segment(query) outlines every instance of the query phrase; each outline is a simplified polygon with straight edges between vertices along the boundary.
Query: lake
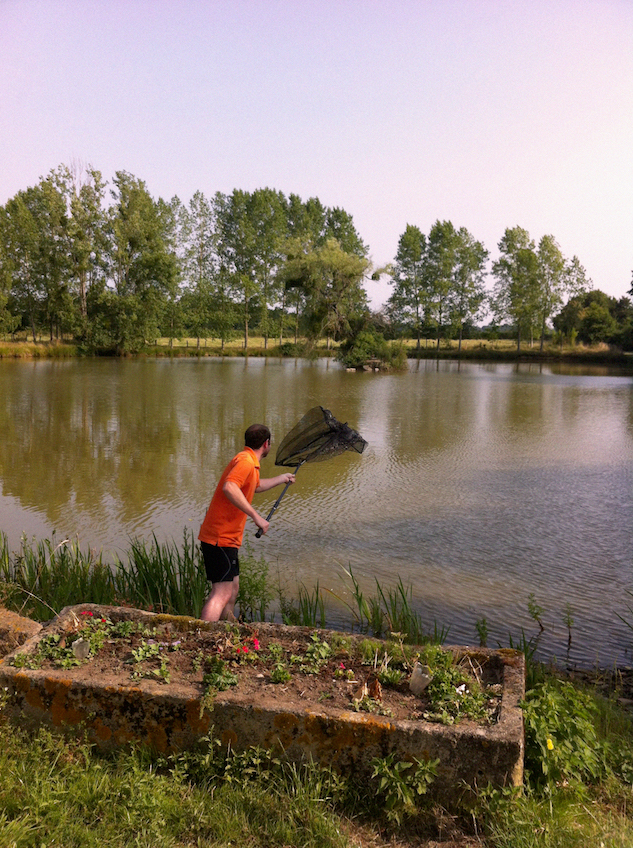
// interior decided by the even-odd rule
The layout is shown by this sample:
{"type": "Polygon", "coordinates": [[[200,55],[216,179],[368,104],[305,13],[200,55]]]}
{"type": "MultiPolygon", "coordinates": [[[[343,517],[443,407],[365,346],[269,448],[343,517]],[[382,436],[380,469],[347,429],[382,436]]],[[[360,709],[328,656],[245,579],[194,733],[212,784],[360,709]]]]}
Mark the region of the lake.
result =
{"type": "MultiPolygon", "coordinates": [[[[633,620],[633,496],[633,374],[615,369],[564,365],[419,361],[402,374],[349,372],[332,362],[253,358],[95,359],[60,361],[0,361],[0,527],[16,547],[22,534],[37,538],[72,538],[111,557],[126,552],[131,538],[181,541],[184,530],[196,533],[225,462],[243,445],[243,431],[252,422],[267,423],[273,434],[272,454],[262,463],[262,476],[273,476],[276,445],[310,407],[320,404],[359,431],[369,444],[362,456],[351,452],[324,462],[304,465],[273,518],[268,535],[258,541],[250,521],[245,535],[256,555],[263,554],[274,577],[290,588],[320,586],[331,600],[327,621],[335,626],[349,619],[342,601],[350,598],[349,568],[365,592],[376,595],[376,580],[384,587],[411,586],[414,606],[429,625],[450,627],[448,642],[478,644],[476,621],[486,618],[489,647],[535,636],[540,629],[528,612],[530,596],[543,610],[539,656],[580,665],[631,663],[632,630],[617,615],[633,620]],[[571,650],[566,619],[573,617],[571,650]]],[[[265,515],[280,490],[256,496],[255,506],[265,515]]]]}

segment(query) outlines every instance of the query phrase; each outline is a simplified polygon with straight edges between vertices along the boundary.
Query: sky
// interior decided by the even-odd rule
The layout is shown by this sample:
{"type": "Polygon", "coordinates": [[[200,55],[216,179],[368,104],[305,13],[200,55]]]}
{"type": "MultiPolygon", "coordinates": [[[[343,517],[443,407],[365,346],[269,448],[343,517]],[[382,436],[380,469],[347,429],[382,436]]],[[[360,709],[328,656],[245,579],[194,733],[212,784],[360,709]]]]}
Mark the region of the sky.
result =
{"type": "MultiPolygon", "coordinates": [[[[194,0],[0,0],[0,205],[62,164],[92,165],[109,181],[121,169],[144,181],[153,198],[190,200],[197,190],[207,195],[267,187],[343,208],[351,215],[376,267],[392,261],[408,223],[427,233],[437,219],[465,227],[497,258],[499,242],[507,227],[522,226],[537,243],[543,235],[553,234],[567,259],[577,255],[595,287],[618,299],[630,291],[633,271],[633,0],[194,0]]],[[[379,308],[391,294],[385,276],[365,285],[373,307],[379,308]]]]}

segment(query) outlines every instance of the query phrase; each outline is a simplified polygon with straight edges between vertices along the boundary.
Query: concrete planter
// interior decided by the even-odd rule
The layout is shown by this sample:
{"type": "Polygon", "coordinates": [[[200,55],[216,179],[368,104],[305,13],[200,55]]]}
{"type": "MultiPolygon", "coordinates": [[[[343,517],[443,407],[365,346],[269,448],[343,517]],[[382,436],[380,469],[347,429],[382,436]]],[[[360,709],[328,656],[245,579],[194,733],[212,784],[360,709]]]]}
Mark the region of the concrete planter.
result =
{"type": "MultiPolygon", "coordinates": [[[[440,802],[450,807],[468,795],[469,787],[521,785],[523,774],[523,719],[519,704],[524,695],[524,656],[516,651],[461,648],[450,648],[457,656],[468,656],[487,669],[488,678],[503,685],[499,720],[490,727],[469,723],[447,726],[425,721],[398,721],[380,715],[329,708],[326,702],[297,710],[248,702],[239,696],[239,688],[217,693],[212,713],[200,709],[203,694],[200,685],[161,686],[149,680],[124,680],[108,686],[88,672],[70,675],[62,670],[30,670],[11,666],[15,654],[35,651],[42,636],[64,632],[76,618],[76,611],[89,609],[112,620],[145,620],[150,624],[166,617],[135,610],[84,605],[66,609],[41,631],[0,661],[0,688],[7,688],[8,702],[5,711],[14,719],[69,729],[83,729],[99,746],[112,747],[134,742],[149,745],[164,753],[190,748],[209,732],[237,751],[252,746],[280,749],[289,760],[298,761],[306,757],[349,774],[367,776],[371,759],[395,752],[400,759],[439,759],[438,775],[429,792],[440,802]]],[[[181,617],[171,617],[179,628],[223,627],[181,617]]],[[[276,625],[261,624],[260,628],[281,629],[276,625]]]]}

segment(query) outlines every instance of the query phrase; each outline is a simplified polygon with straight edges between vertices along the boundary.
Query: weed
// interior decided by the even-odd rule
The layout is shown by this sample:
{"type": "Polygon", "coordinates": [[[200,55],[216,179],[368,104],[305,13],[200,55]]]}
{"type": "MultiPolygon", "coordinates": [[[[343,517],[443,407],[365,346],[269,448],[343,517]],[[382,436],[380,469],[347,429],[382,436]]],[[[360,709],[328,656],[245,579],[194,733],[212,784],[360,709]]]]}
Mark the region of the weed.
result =
{"type": "Polygon", "coordinates": [[[475,627],[479,638],[479,643],[480,647],[487,647],[487,643],[489,632],[487,622],[485,617],[480,618],[482,619],[477,620],[475,627]]]}
{"type": "Polygon", "coordinates": [[[426,794],[437,773],[438,760],[427,762],[415,759],[411,762],[397,760],[394,752],[383,758],[375,758],[371,761],[372,773],[372,780],[377,781],[377,793],[382,799],[387,820],[401,826],[404,817],[410,815],[415,812],[418,798],[426,794]]]}
{"type": "Polygon", "coordinates": [[[291,680],[292,676],[286,665],[281,662],[277,662],[271,670],[270,675],[271,682],[277,684],[287,682],[291,680]]]}
{"type": "Polygon", "coordinates": [[[209,689],[220,691],[226,691],[229,687],[237,685],[238,681],[237,675],[231,672],[226,662],[217,656],[206,657],[205,664],[206,672],[203,676],[203,684],[209,689]]]}

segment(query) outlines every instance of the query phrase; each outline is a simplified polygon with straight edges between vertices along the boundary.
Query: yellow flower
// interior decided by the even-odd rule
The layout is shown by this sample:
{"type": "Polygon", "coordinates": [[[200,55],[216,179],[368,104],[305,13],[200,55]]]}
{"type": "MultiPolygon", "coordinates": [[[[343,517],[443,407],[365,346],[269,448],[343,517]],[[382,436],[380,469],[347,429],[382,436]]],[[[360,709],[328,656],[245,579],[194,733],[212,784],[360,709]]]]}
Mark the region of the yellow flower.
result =
{"type": "Polygon", "coordinates": [[[548,737],[546,742],[547,746],[547,748],[549,751],[553,750],[554,746],[552,739],[548,737]]]}

